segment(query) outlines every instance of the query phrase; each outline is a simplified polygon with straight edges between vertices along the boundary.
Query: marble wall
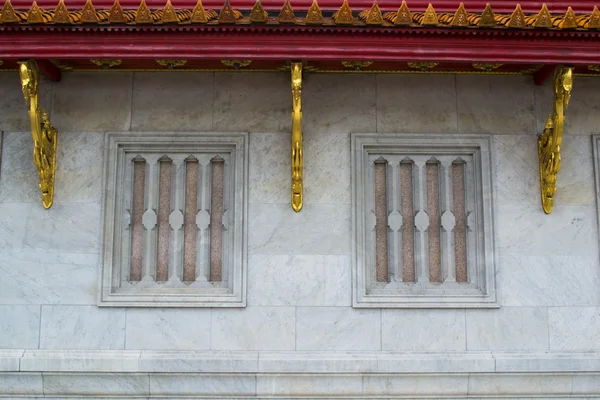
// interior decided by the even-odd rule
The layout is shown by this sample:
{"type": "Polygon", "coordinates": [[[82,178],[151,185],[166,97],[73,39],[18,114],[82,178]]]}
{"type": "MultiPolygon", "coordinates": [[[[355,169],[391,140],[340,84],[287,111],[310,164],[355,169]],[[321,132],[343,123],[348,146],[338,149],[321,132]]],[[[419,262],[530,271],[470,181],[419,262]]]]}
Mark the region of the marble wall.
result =
{"type": "Polygon", "coordinates": [[[0,74],[0,129],[3,133],[0,190],[0,349],[23,349],[307,351],[365,351],[374,352],[451,351],[600,352],[600,272],[598,228],[591,135],[599,133],[600,80],[576,76],[567,122],[554,212],[545,216],[540,206],[536,139],[551,108],[551,85],[535,86],[530,76],[404,75],[306,74],[303,91],[305,207],[296,215],[289,205],[289,147],[291,100],[288,75],[281,73],[64,73],[62,83],[43,82],[42,104],[48,107],[52,122],[60,130],[54,207],[45,211],[40,204],[26,111],[16,72],[0,74]],[[103,132],[124,130],[185,131],[250,131],[248,296],[246,309],[102,309],[95,306],[99,254],[103,132]],[[480,134],[493,134],[496,268],[500,309],[416,310],[351,309],[350,253],[351,249],[350,132],[480,134]]]}

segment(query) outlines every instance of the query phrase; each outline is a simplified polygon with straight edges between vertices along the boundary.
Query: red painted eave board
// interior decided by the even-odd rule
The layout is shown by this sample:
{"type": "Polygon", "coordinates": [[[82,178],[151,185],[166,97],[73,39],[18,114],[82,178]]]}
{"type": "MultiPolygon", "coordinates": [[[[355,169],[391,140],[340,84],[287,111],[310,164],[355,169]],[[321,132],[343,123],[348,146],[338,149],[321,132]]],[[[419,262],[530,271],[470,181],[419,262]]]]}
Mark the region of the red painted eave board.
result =
{"type": "MultiPolygon", "coordinates": [[[[544,1],[469,0],[462,0],[468,12],[482,12],[487,2],[491,4],[493,11],[499,13],[511,13],[515,8],[516,4],[520,3],[524,13],[538,13],[544,1]]],[[[548,0],[545,1],[551,13],[564,13],[570,5],[576,13],[590,13],[598,2],[588,0],[566,1],[548,0]]],[[[460,4],[460,0],[435,0],[431,2],[437,12],[454,12],[460,4]]],[[[318,0],[319,5],[322,10],[336,10],[340,8],[343,0],[318,0]]],[[[397,10],[401,4],[400,0],[382,0],[377,3],[383,11],[390,11],[397,10]]],[[[350,7],[357,10],[368,9],[373,4],[373,0],[349,0],[350,7]]],[[[411,11],[423,11],[431,1],[416,0],[409,0],[407,3],[411,11]]],[[[295,11],[306,11],[312,5],[312,0],[290,0],[295,11]]],[[[268,10],[278,10],[283,6],[284,0],[260,0],[263,7],[268,10]]],[[[256,0],[231,0],[232,7],[240,9],[251,9],[256,0]]],[[[177,8],[193,8],[198,0],[172,0],[172,4],[177,8]]],[[[24,10],[30,9],[33,0],[12,0],[13,7],[24,10]]],[[[224,0],[203,0],[204,7],[210,9],[219,9],[223,6],[224,0]]],[[[92,0],[96,9],[109,9],[115,0],[92,0]]],[[[120,0],[121,6],[126,9],[137,9],[141,0],[120,0]]],[[[58,5],[58,0],[37,0],[38,5],[42,8],[53,9],[58,5]]],[[[85,4],[85,0],[65,0],[66,6],[70,9],[80,9],[85,4]]],[[[165,6],[167,0],[146,0],[147,5],[152,9],[159,9],[165,6]]]]}

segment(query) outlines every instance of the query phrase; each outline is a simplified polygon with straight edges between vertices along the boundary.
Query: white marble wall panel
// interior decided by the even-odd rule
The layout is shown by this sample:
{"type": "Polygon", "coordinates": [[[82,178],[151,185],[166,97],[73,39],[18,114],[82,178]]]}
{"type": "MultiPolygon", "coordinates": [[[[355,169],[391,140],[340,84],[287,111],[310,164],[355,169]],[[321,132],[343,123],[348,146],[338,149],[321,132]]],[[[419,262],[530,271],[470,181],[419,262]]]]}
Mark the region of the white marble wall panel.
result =
{"type": "Polygon", "coordinates": [[[495,372],[508,372],[512,373],[519,372],[525,373],[538,372],[553,372],[566,371],[581,372],[596,371],[600,370],[600,354],[592,352],[549,352],[529,353],[525,354],[516,352],[506,352],[493,354],[496,363],[495,372]]]}
{"type": "Polygon", "coordinates": [[[358,395],[362,393],[362,377],[356,374],[350,375],[316,375],[310,374],[293,376],[282,374],[275,374],[263,375],[259,374],[257,377],[257,396],[287,397],[300,394],[305,397],[310,398],[321,398],[328,396],[358,395]]]}
{"type": "Polygon", "coordinates": [[[146,374],[137,374],[133,373],[125,374],[62,374],[44,373],[43,381],[44,385],[44,394],[51,395],[62,395],[66,394],[71,395],[119,396],[136,395],[149,395],[149,376],[146,374]]]}
{"type": "Polygon", "coordinates": [[[33,163],[33,144],[30,132],[5,132],[3,135],[0,182],[0,202],[4,203],[11,202],[41,202],[40,188],[38,187],[39,181],[36,168],[33,163]]]}
{"type": "Polygon", "coordinates": [[[62,306],[44,305],[42,309],[40,341],[40,349],[123,349],[125,342],[125,309],[104,309],[93,306],[62,306]]]}
{"type": "Polygon", "coordinates": [[[143,351],[139,359],[139,370],[147,372],[184,373],[237,373],[256,372],[258,367],[258,352],[252,351],[202,351],[186,351],[143,351]]]}
{"type": "Polygon", "coordinates": [[[0,305],[0,348],[12,348],[16,349],[31,348],[38,348],[40,335],[40,306],[34,305],[0,305]]]}
{"type": "Polygon", "coordinates": [[[25,203],[0,203],[0,250],[19,250],[23,248],[25,239],[28,234],[27,225],[23,222],[28,220],[30,214],[32,209],[36,205],[25,203]]]}
{"type": "Polygon", "coordinates": [[[249,208],[249,218],[248,228],[250,233],[249,238],[249,254],[278,254],[282,255],[311,254],[323,255],[350,254],[350,206],[345,205],[305,204],[300,213],[294,212],[290,204],[251,204],[249,208]]]}
{"type": "Polygon", "coordinates": [[[248,283],[248,306],[351,306],[351,296],[350,257],[343,255],[320,256],[308,255],[250,255],[248,264],[249,268],[248,283]]]}
{"type": "Polygon", "coordinates": [[[87,304],[91,305],[96,303],[98,254],[90,254],[49,253],[44,251],[29,251],[9,252],[0,252],[0,281],[2,285],[0,292],[0,304],[87,304]]]}
{"type": "Polygon", "coordinates": [[[249,307],[245,309],[212,309],[211,336],[211,349],[216,350],[295,350],[295,307],[249,307]]]}
{"type": "Polygon", "coordinates": [[[252,396],[256,393],[256,375],[252,374],[237,374],[233,376],[206,374],[199,375],[195,374],[150,374],[150,394],[153,395],[157,394],[165,396],[193,396],[198,393],[202,393],[208,396],[222,396],[226,398],[229,396],[252,396]]]}
{"type": "Polygon", "coordinates": [[[214,78],[215,84],[213,118],[213,131],[275,132],[291,132],[291,114],[292,108],[291,103],[292,99],[291,94],[290,73],[275,74],[271,73],[232,73],[216,73],[214,78]]]}
{"type": "Polygon", "coordinates": [[[291,137],[289,133],[250,133],[249,138],[249,203],[279,203],[290,204],[291,188],[290,154],[291,148],[291,137]]]}
{"type": "Polygon", "coordinates": [[[572,394],[577,395],[588,395],[597,396],[600,391],[600,373],[591,373],[587,374],[582,374],[572,377],[572,394]]]}
{"type": "Polygon", "coordinates": [[[141,356],[140,351],[106,350],[76,350],[72,349],[64,350],[57,350],[37,349],[35,350],[26,350],[20,359],[20,371],[68,372],[80,372],[84,371],[101,373],[108,372],[120,372],[125,373],[134,372],[138,372],[138,362],[141,356]]]}
{"type": "Polygon", "coordinates": [[[134,73],[133,82],[132,130],[149,131],[171,131],[175,130],[194,131],[211,131],[213,114],[214,74],[197,72],[173,73],[147,72],[134,73]]]}
{"type": "Polygon", "coordinates": [[[441,352],[437,353],[431,352],[424,353],[408,352],[388,352],[382,352],[377,355],[378,365],[378,371],[382,373],[434,373],[449,372],[454,373],[475,372],[479,373],[484,372],[495,372],[495,362],[492,353],[483,351],[471,352],[441,352]]]}
{"type": "Polygon", "coordinates": [[[376,372],[378,369],[378,360],[376,355],[372,352],[368,353],[329,351],[321,351],[317,352],[309,351],[305,352],[301,351],[293,351],[288,352],[261,352],[259,355],[259,362],[258,371],[265,373],[303,373],[310,372],[333,373],[355,373],[376,372]]]}
{"type": "Polygon", "coordinates": [[[377,375],[365,376],[363,383],[363,392],[370,395],[393,396],[457,396],[466,395],[469,377],[468,374],[456,374],[451,377],[447,376],[425,375],[383,375],[377,375]]]}
{"type": "MultiPolygon", "coordinates": [[[[0,93],[3,93],[0,97],[0,131],[16,131],[23,132],[30,135],[31,130],[30,120],[28,114],[28,107],[25,102],[21,88],[19,73],[18,71],[4,72],[0,72],[0,93]]],[[[39,86],[40,94],[40,107],[47,110],[51,118],[51,104],[53,84],[41,73],[39,86]]]]}
{"type": "MultiPolygon", "coordinates": [[[[588,135],[589,134],[598,134],[600,131],[598,126],[597,117],[600,110],[600,82],[597,78],[587,77],[575,76],[573,80],[573,87],[569,104],[566,114],[565,125],[565,135],[578,134],[588,135]]],[[[537,130],[540,133],[544,128],[548,114],[552,112],[553,102],[553,79],[551,76],[542,86],[535,86],[537,130]]]]}
{"type": "Polygon", "coordinates": [[[546,307],[504,307],[499,309],[481,310],[466,310],[467,350],[472,351],[507,350],[548,350],[548,311],[546,307]]]}
{"type": "Polygon", "coordinates": [[[473,379],[469,379],[469,395],[477,396],[478,395],[501,395],[505,396],[510,395],[514,396],[533,395],[537,399],[540,394],[551,393],[558,395],[568,396],[571,392],[571,377],[566,375],[550,374],[521,375],[515,374],[482,374],[473,379]]]}
{"type": "Polygon", "coordinates": [[[457,109],[455,75],[412,75],[408,74],[388,75],[377,75],[377,132],[434,133],[457,133],[457,109]]]}
{"type": "Polygon", "coordinates": [[[597,256],[587,257],[581,257],[574,255],[533,256],[521,255],[514,255],[507,251],[499,255],[497,265],[497,282],[500,301],[503,306],[589,306],[600,305],[600,268],[597,256]]]}
{"type": "Polygon", "coordinates": [[[312,74],[308,73],[304,75],[303,88],[303,129],[305,136],[305,147],[316,137],[329,134],[345,134],[353,132],[376,132],[376,104],[377,76],[369,74],[365,75],[331,74],[312,74]]]}
{"type": "Polygon", "coordinates": [[[211,310],[207,309],[128,309],[126,319],[126,336],[125,349],[134,349],[177,350],[184,349],[206,350],[210,348],[210,334],[211,310]]]}
{"type": "Polygon", "coordinates": [[[131,116],[133,73],[129,72],[112,72],[108,73],[88,72],[70,72],[63,74],[61,82],[55,84],[53,89],[52,122],[59,132],[100,132],[129,130],[131,126],[131,116]]]}
{"type": "Polygon", "coordinates": [[[42,373],[0,373],[0,393],[3,397],[12,395],[21,397],[22,396],[31,395],[31,396],[44,394],[42,373]]]}
{"type": "Polygon", "coordinates": [[[2,349],[0,352],[0,371],[4,371],[8,372],[13,371],[18,371],[19,369],[20,359],[25,352],[25,350],[19,349],[2,349]]]}
{"type": "Polygon", "coordinates": [[[552,307],[548,309],[550,332],[549,338],[551,350],[573,351],[592,350],[600,350],[600,307],[552,307]]]}
{"type": "Polygon", "coordinates": [[[381,350],[381,310],[362,310],[345,307],[298,307],[296,317],[296,349],[300,351],[312,350],[325,351],[346,351],[381,350]]]}
{"type": "Polygon", "coordinates": [[[458,114],[459,132],[466,133],[507,134],[536,134],[536,125],[534,109],[534,87],[531,76],[527,75],[456,75],[456,87],[458,114]]]}
{"type": "Polygon", "coordinates": [[[446,310],[402,310],[388,309],[382,311],[382,349],[389,351],[462,351],[466,350],[465,310],[456,310],[452,309],[446,310]]]}

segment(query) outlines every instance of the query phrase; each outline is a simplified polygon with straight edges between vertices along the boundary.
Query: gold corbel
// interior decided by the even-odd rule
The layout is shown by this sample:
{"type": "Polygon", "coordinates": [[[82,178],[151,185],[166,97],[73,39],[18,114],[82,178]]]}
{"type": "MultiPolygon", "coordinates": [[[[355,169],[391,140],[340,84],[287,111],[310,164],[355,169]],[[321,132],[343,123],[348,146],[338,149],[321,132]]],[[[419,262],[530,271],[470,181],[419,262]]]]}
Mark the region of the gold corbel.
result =
{"type": "Polygon", "coordinates": [[[562,142],[564,127],[565,113],[569,102],[573,79],[573,67],[558,66],[555,71],[553,87],[554,93],[554,103],[552,113],[549,115],[544,129],[538,140],[538,153],[540,174],[541,194],[543,210],[547,214],[551,213],[553,206],[554,195],[556,191],[556,185],[557,173],[559,172],[561,159],[560,148],[562,142]]]}
{"type": "Polygon", "coordinates": [[[292,104],[292,150],[291,154],[292,174],[292,184],[291,188],[292,200],[292,208],[297,212],[301,211],[303,204],[303,181],[302,177],[303,167],[302,125],[302,113],[301,109],[302,93],[302,62],[291,62],[291,74],[292,104]]]}
{"type": "Polygon", "coordinates": [[[19,70],[22,89],[25,101],[29,107],[29,114],[31,125],[33,144],[33,159],[38,172],[43,206],[47,209],[52,206],[53,200],[56,164],[57,131],[50,123],[46,110],[41,110],[39,102],[39,72],[37,64],[34,60],[27,60],[29,61],[19,62],[19,70]]]}

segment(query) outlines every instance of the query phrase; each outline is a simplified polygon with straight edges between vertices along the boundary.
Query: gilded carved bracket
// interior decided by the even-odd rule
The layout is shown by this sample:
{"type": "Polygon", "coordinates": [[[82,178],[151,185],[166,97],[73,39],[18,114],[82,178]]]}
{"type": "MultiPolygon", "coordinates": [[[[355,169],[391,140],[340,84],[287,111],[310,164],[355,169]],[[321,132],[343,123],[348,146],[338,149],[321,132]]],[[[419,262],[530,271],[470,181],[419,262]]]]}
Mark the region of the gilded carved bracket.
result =
{"type": "Polygon", "coordinates": [[[292,199],[292,208],[297,212],[301,211],[303,204],[303,181],[302,177],[303,169],[303,155],[302,132],[302,113],[301,109],[302,93],[302,62],[291,62],[291,68],[292,112],[292,150],[291,155],[292,171],[292,184],[291,189],[292,199]]]}
{"type": "Polygon", "coordinates": [[[556,185],[557,173],[559,172],[561,159],[560,148],[562,141],[564,129],[565,113],[569,102],[573,79],[573,67],[558,66],[554,73],[554,81],[553,85],[554,97],[553,111],[549,115],[544,129],[538,140],[538,152],[540,173],[541,195],[543,209],[546,214],[551,213],[554,203],[554,197],[556,190],[556,185]]]}
{"type": "Polygon", "coordinates": [[[29,108],[29,114],[31,125],[33,144],[33,157],[34,163],[38,171],[39,185],[41,190],[42,204],[47,209],[52,206],[53,200],[56,164],[57,131],[50,123],[46,110],[41,110],[39,102],[39,70],[36,61],[30,60],[18,63],[22,89],[25,100],[29,108]]]}

